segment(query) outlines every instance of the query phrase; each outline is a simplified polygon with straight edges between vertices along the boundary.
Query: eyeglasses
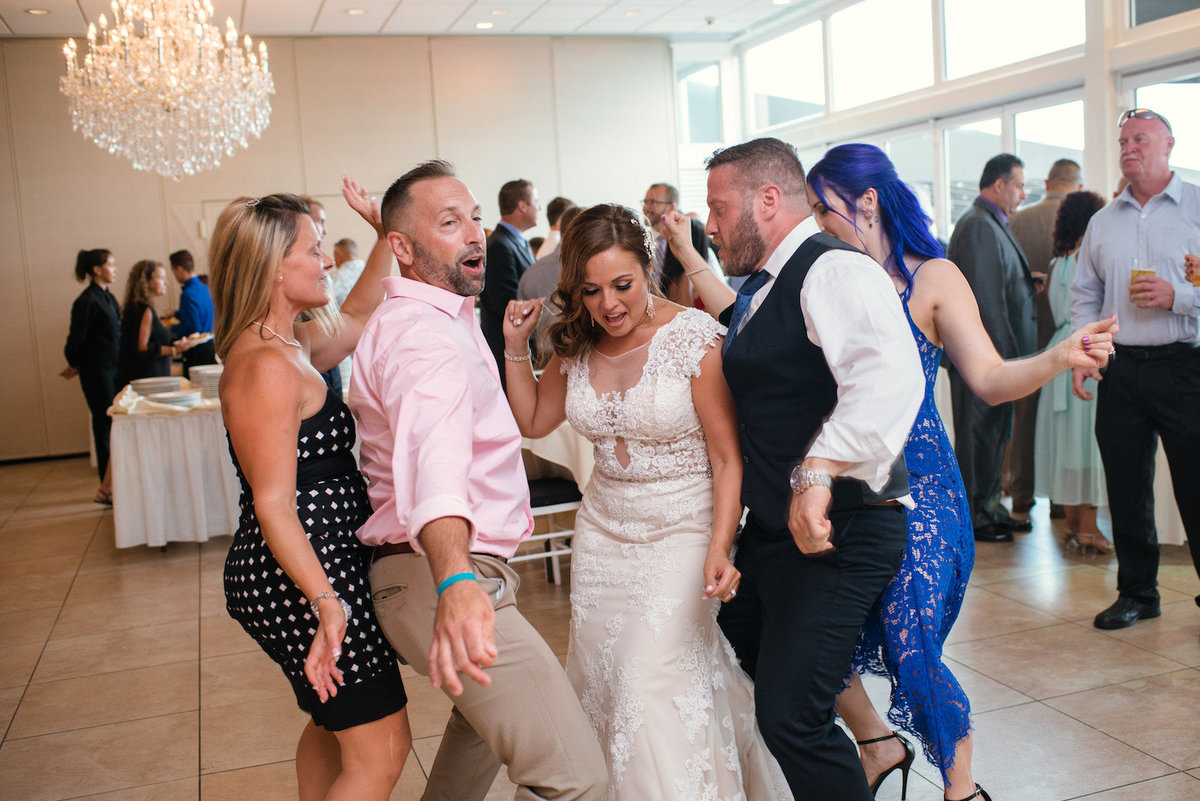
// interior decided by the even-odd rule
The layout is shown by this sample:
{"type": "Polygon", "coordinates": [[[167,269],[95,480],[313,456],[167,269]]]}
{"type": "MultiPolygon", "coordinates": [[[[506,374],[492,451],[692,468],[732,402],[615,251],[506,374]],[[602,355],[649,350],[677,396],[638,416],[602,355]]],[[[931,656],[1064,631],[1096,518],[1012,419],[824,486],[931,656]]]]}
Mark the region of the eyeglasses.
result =
{"type": "Polygon", "coordinates": [[[670,201],[666,201],[649,198],[644,198],[642,202],[645,205],[669,205],[672,203],[670,201]]]}
{"type": "Polygon", "coordinates": [[[1134,108],[1124,112],[1119,116],[1117,124],[1119,128],[1124,125],[1127,121],[1134,118],[1144,120],[1160,120],[1166,127],[1169,134],[1173,133],[1169,122],[1165,117],[1149,109],[1141,108],[1134,108]]]}

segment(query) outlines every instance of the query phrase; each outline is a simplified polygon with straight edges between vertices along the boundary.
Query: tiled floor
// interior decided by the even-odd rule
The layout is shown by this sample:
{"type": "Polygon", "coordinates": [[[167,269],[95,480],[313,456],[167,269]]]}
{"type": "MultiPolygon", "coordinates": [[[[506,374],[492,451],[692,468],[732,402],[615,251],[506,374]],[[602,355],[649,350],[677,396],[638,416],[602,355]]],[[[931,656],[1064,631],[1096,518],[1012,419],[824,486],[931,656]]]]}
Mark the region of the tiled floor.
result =
{"type": "MultiPolygon", "coordinates": [[[[0,466],[0,792],[0,798],[18,800],[82,798],[124,801],[295,799],[292,753],[305,717],[296,709],[284,679],[224,612],[220,576],[228,539],[159,549],[115,550],[112,514],[89,501],[97,482],[83,459],[0,466]]],[[[946,651],[975,706],[975,774],[997,801],[1050,801],[1083,798],[1111,801],[1193,801],[1200,798],[1200,613],[1192,600],[1200,588],[1184,547],[1164,547],[1162,617],[1119,632],[1100,633],[1089,620],[1113,598],[1115,560],[1066,552],[1049,525],[1043,500],[1035,510],[1035,531],[1012,544],[980,545],[972,588],[946,651]]],[[[418,799],[450,705],[444,697],[408,672],[414,748],[392,799],[418,799]]],[[[567,589],[545,584],[538,565],[525,564],[521,606],[560,656],[566,655],[567,589]]],[[[908,798],[927,801],[940,798],[936,771],[920,760],[908,798]]],[[[512,798],[512,789],[501,776],[489,798],[512,798]]],[[[880,799],[899,798],[898,776],[881,788],[880,799]]],[[[875,699],[886,699],[886,688],[871,682],[875,699]]]]}

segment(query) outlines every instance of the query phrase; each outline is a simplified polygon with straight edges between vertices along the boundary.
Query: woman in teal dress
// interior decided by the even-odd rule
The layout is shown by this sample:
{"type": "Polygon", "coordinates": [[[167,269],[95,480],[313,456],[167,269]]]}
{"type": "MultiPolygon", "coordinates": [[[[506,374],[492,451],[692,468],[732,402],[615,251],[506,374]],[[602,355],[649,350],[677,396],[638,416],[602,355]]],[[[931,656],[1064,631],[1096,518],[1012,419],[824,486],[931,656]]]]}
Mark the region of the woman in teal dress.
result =
{"type": "Polygon", "coordinates": [[[871,145],[853,144],[833,148],[808,172],[808,199],[821,230],[867,252],[891,277],[908,316],[921,353],[927,381],[926,396],[904,450],[915,508],[908,516],[909,540],[904,560],[862,632],[847,685],[838,700],[838,710],[857,740],[868,781],[875,791],[890,772],[900,769],[905,786],[914,755],[912,745],[898,734],[876,713],[858,675],[866,670],[888,678],[892,686],[891,723],[915,735],[929,760],[942,771],[947,800],[989,799],[971,773],[970,703],[962,687],[942,660],[942,648],[961,607],[974,559],[974,537],[958,465],[933,400],[933,381],[943,348],[972,391],[993,405],[1028,395],[1055,375],[1074,366],[1100,367],[1107,363],[1116,318],[1087,325],[1059,345],[1030,358],[1003,361],[983,326],[972,290],[955,264],[945,259],[913,191],[900,181],[884,151],[871,145]]]}
{"type": "MultiPolygon", "coordinates": [[[[1096,507],[1107,504],[1104,472],[1094,434],[1096,405],[1073,396],[1070,374],[1060,374],[1052,379],[1041,392],[1037,413],[1035,445],[1035,489],[1037,494],[1046,495],[1065,507],[1067,537],[1085,551],[1112,552],[1112,546],[1096,525],[1096,507]]],[[[1059,207],[1054,231],[1053,260],[1047,291],[1056,329],[1048,347],[1053,347],[1070,336],[1071,302],[1070,287],[1075,277],[1076,253],[1090,218],[1104,205],[1104,199],[1092,192],[1081,191],[1066,195],[1059,207]]]]}

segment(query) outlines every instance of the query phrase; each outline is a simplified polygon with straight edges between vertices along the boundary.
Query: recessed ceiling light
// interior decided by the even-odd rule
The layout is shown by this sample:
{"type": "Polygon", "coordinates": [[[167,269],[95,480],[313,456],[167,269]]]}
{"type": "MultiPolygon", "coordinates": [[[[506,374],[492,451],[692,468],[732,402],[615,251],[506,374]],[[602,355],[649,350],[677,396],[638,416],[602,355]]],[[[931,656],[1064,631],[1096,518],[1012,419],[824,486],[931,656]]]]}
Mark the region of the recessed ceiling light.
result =
{"type": "Polygon", "coordinates": [[[773,0],[774,5],[785,5],[789,4],[792,0],[773,0]]]}
{"type": "Polygon", "coordinates": [[[345,10],[345,14],[352,16],[361,16],[366,14],[366,10],[362,8],[351,8],[345,10]]]}
{"type": "Polygon", "coordinates": [[[491,12],[492,15],[499,16],[507,15],[510,11],[507,9],[493,9],[491,12]]]}
{"type": "Polygon", "coordinates": [[[31,15],[40,16],[49,15],[50,13],[47,9],[35,8],[29,8],[31,9],[26,9],[26,13],[31,15]]]}
{"type": "Polygon", "coordinates": [[[486,30],[494,28],[494,23],[490,22],[477,22],[474,27],[480,30],[486,30]]]}
{"type": "Polygon", "coordinates": [[[640,16],[642,12],[639,10],[629,10],[625,12],[625,16],[632,17],[636,17],[640,16]]]}

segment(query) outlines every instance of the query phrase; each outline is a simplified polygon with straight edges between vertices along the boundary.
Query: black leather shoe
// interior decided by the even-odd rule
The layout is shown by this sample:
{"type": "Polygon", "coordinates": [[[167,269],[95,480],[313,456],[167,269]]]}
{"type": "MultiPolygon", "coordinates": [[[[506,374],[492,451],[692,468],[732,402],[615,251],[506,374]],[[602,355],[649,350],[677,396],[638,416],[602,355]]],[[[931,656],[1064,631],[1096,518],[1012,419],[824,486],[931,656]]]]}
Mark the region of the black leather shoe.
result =
{"type": "Polygon", "coordinates": [[[1031,520],[1010,518],[1009,520],[1003,521],[998,524],[1007,527],[1011,532],[1026,533],[1032,531],[1032,524],[1031,520]]]}
{"type": "Polygon", "coordinates": [[[974,538],[976,542],[1013,542],[1013,537],[1011,530],[1007,527],[1001,524],[990,524],[974,528],[974,538]]]}
{"type": "Polygon", "coordinates": [[[1065,519],[1066,515],[1066,511],[1063,505],[1051,502],[1049,514],[1049,519],[1065,519]]]}
{"type": "Polygon", "coordinates": [[[1158,603],[1148,604],[1129,597],[1120,597],[1116,602],[1095,617],[1094,624],[1096,628],[1109,630],[1129,627],[1141,619],[1154,618],[1159,617],[1161,613],[1158,603]]]}

